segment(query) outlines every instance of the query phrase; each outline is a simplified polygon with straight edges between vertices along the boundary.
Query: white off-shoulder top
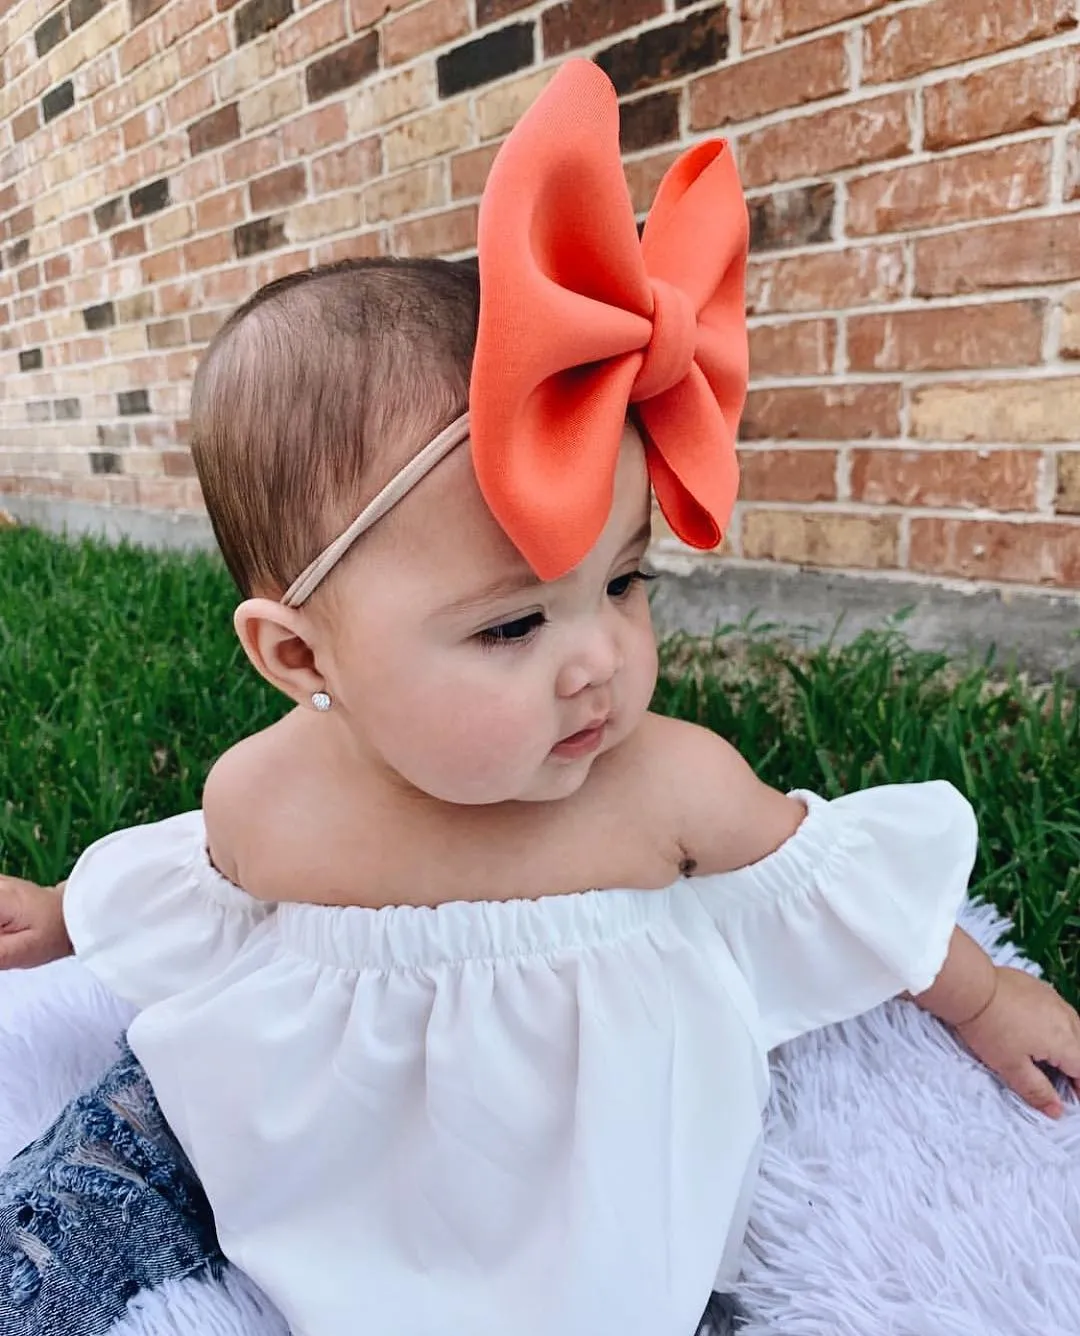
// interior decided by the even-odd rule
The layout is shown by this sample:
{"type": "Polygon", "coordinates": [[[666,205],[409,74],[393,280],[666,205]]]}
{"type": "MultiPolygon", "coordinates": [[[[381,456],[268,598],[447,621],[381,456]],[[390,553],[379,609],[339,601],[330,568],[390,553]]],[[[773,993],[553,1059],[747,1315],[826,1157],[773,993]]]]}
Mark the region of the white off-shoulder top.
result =
{"type": "Polygon", "coordinates": [[[371,909],[255,901],[216,874],[208,858],[200,812],[108,836],[82,856],[68,884],[64,913],[77,952],[106,985],[141,1009],[128,1038],[209,1195],[225,1254],[264,1289],[299,1336],[690,1336],[713,1287],[734,1279],[753,1186],[771,1048],[812,1029],[865,1011],[900,992],[928,989],[942,965],[976,852],[976,824],[969,804],[948,784],[938,782],[865,791],[830,802],[799,792],[809,814],[792,839],[758,864],[729,874],[682,878],[663,890],[616,889],[525,900],[371,909]]]}

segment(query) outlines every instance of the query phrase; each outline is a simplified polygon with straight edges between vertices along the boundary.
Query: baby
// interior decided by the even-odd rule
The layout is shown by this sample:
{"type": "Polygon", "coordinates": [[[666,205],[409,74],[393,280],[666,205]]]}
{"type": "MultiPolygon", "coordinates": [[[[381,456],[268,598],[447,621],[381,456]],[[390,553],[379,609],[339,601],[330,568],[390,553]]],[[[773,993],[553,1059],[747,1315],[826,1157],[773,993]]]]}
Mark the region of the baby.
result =
{"type": "Polygon", "coordinates": [[[33,965],[73,948],[109,987],[141,1008],[128,1037],[211,1201],[224,1253],[263,1287],[299,1336],[600,1336],[690,1336],[711,1293],[734,1280],[754,1178],[772,1046],[908,992],[1034,1105],[1056,1115],[1061,1103],[1036,1060],[1080,1078],[1080,1019],[1046,984],[991,962],[954,924],[974,858],[977,831],[969,804],[946,783],[885,787],[833,801],[771,790],[720,737],[648,711],[658,668],[644,568],[653,488],[675,532],[701,547],[718,541],[735,492],[734,433],[745,387],[745,210],[726,148],[701,144],[671,169],[639,245],[620,168],[615,94],[594,65],[567,65],[507,142],[492,173],[481,216],[480,267],[434,261],[348,263],[272,283],[230,318],[205,356],[192,395],[193,450],[216,537],[243,596],[235,626],[250,660],[297,708],[217,761],[200,811],[107,837],[83,855],[62,895],[10,882],[0,887],[0,965],[33,965]]]}

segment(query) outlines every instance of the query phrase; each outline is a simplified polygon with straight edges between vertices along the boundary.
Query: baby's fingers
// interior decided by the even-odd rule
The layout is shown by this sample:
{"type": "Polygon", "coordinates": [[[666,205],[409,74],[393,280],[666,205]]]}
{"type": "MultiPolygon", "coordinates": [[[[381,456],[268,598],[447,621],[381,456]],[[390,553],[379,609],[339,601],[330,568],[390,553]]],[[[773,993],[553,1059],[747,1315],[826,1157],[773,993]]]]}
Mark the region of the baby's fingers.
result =
{"type": "Polygon", "coordinates": [[[1063,1107],[1060,1097],[1048,1077],[1029,1059],[1023,1063],[1000,1074],[1012,1090],[1033,1108],[1051,1118],[1055,1119],[1061,1116],[1063,1107]]]}

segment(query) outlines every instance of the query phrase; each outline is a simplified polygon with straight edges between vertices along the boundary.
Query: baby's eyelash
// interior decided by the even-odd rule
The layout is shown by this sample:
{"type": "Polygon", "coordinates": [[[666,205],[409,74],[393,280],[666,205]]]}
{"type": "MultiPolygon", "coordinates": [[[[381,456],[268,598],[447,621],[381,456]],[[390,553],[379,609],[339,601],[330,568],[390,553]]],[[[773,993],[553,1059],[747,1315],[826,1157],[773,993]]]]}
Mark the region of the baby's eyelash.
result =
{"type": "Polygon", "coordinates": [[[506,645],[520,645],[528,642],[539,628],[545,624],[547,619],[542,612],[535,612],[497,625],[486,629],[477,634],[477,640],[486,647],[506,645]]]}
{"type": "Polygon", "coordinates": [[[631,591],[635,585],[649,582],[658,578],[656,573],[636,569],[614,579],[608,583],[607,588],[608,596],[616,599],[626,597],[631,591]]]}

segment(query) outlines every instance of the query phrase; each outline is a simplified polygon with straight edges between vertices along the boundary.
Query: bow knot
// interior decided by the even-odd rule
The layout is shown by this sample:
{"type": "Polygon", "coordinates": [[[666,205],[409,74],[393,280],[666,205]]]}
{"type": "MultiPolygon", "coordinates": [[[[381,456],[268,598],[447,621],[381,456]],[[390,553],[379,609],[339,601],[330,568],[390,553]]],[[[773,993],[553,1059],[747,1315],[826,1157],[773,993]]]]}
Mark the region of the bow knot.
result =
{"type": "Polygon", "coordinates": [[[657,396],[681,382],[689,373],[694,360],[697,341],[697,314],[688,295],[679,288],[662,279],[654,278],[649,281],[653,298],[652,331],[650,339],[643,352],[643,361],[635,379],[630,397],[631,402],[640,402],[657,396]]]}

